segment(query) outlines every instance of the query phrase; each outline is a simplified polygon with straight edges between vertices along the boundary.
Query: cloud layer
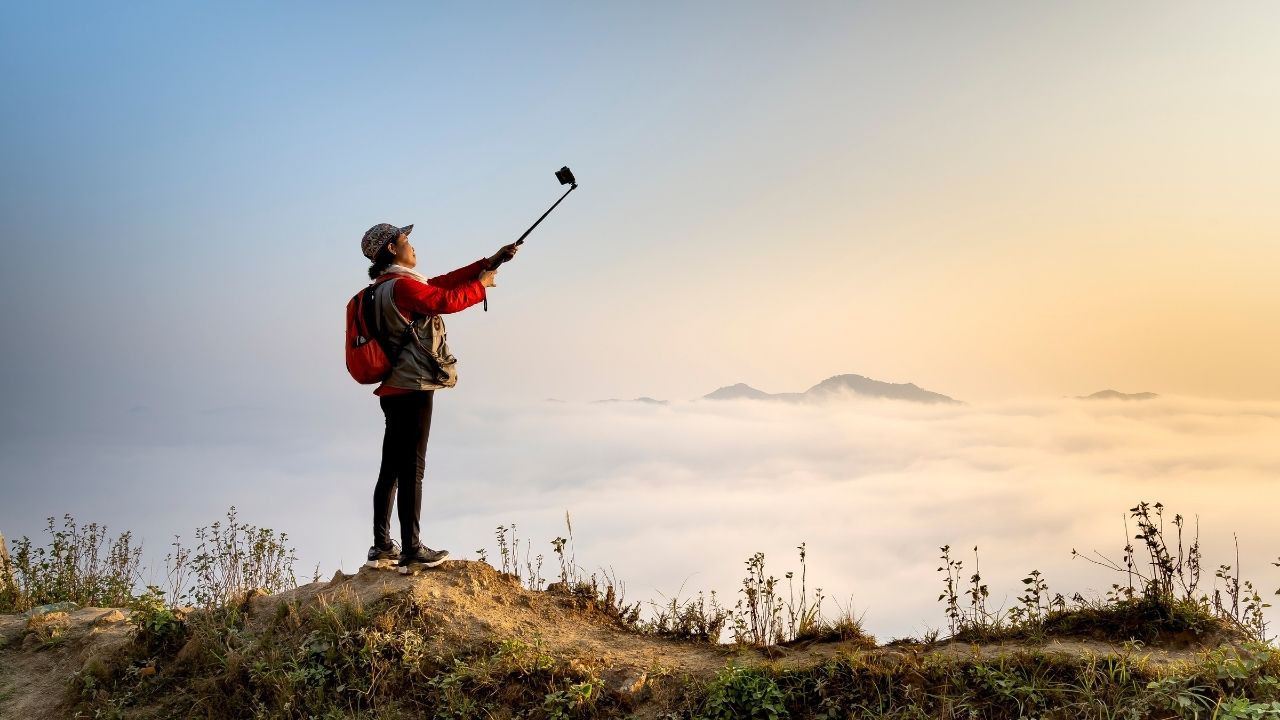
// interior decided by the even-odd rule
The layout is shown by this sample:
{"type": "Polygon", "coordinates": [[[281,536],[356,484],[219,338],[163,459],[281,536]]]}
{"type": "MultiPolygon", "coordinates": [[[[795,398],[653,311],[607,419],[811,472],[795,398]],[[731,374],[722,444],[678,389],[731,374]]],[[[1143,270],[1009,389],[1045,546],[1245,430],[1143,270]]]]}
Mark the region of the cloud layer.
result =
{"type": "MultiPolygon", "coordinates": [[[[1119,578],[1070,556],[1072,548],[1118,555],[1125,542],[1124,511],[1141,499],[1163,501],[1170,511],[1198,517],[1208,569],[1233,560],[1232,533],[1239,533],[1243,571],[1269,595],[1280,579],[1270,562],[1280,553],[1280,530],[1272,520],[1280,458],[1280,403],[1246,403],[1167,397],[1143,403],[1031,398],[995,404],[938,407],[886,401],[843,401],[803,405],[747,401],[678,403],[673,405],[541,403],[500,407],[439,402],[429,454],[423,521],[426,542],[467,558],[483,547],[496,559],[495,526],[516,523],[523,557],[547,556],[544,575],[553,574],[550,539],[565,534],[564,512],[572,515],[579,565],[616,571],[634,600],[712,589],[732,605],[749,555],[762,550],[773,575],[797,569],[795,545],[808,544],[808,582],[842,604],[865,610],[869,629],[884,639],[940,626],[938,546],[950,544],[971,569],[975,544],[996,605],[1013,601],[1026,570],[1041,569],[1055,592],[1100,592],[1119,578]]],[[[186,432],[175,431],[172,419],[133,418],[155,432],[128,431],[120,437],[152,437],[146,445],[105,436],[56,449],[28,440],[5,451],[7,480],[0,529],[10,535],[38,533],[41,517],[68,512],[141,533],[157,557],[173,532],[186,534],[236,503],[244,520],[288,531],[302,555],[301,571],[356,568],[368,544],[369,498],[377,461],[381,417],[370,414],[287,423],[269,410],[233,409],[189,418],[186,432]]]]}

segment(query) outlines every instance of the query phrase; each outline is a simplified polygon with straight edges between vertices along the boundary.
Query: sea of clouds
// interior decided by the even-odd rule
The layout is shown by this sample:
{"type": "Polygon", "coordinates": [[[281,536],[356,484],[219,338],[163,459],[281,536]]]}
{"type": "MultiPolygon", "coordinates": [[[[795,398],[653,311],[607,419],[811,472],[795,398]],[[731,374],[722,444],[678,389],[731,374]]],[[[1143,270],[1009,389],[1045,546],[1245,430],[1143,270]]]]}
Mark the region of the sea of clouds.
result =
{"type": "MultiPolygon", "coordinates": [[[[1072,556],[1072,548],[1118,558],[1134,524],[1125,525],[1126,510],[1141,500],[1158,501],[1199,526],[1206,568],[1202,587],[1211,591],[1218,563],[1236,564],[1235,536],[1245,577],[1254,579],[1268,600],[1280,583],[1276,480],[1280,473],[1280,403],[1220,401],[1174,397],[1139,402],[1032,399],[965,405],[929,405],[850,398],[810,404],[757,401],[484,404],[454,401],[441,394],[430,443],[423,514],[424,542],[471,559],[482,549],[497,564],[496,526],[516,524],[520,563],[544,555],[543,576],[557,574],[551,539],[567,535],[564,516],[571,515],[577,563],[588,571],[609,570],[626,583],[627,598],[645,601],[715,590],[723,603],[733,605],[750,555],[763,551],[770,574],[799,571],[796,546],[806,543],[808,586],[823,588],[829,614],[851,605],[881,640],[943,626],[939,548],[948,544],[971,572],[975,546],[993,606],[1013,604],[1028,570],[1041,569],[1053,592],[1099,594],[1123,578],[1072,556]]],[[[97,520],[143,537],[154,580],[171,536],[214,521],[233,503],[245,521],[286,531],[298,550],[301,579],[357,569],[369,544],[370,495],[378,460],[382,416],[365,401],[358,413],[281,412],[255,406],[169,414],[139,409],[103,430],[48,442],[33,438],[6,442],[0,532],[40,536],[45,516],[71,512],[81,521],[97,520]]]]}

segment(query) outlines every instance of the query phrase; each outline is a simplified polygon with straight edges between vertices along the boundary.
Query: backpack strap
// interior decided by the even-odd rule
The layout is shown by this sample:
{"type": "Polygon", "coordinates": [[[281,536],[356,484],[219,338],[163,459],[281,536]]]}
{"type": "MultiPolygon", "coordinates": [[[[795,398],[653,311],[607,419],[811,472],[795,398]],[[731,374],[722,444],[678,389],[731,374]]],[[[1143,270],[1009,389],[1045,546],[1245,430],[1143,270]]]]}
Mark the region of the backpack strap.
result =
{"type": "MultiPolygon", "coordinates": [[[[362,293],[361,314],[368,335],[378,342],[392,367],[394,367],[399,351],[393,355],[388,349],[386,340],[383,335],[377,312],[375,292],[378,287],[385,282],[397,279],[401,274],[392,273],[375,279],[362,293]]],[[[405,341],[401,344],[400,351],[406,346],[411,332],[412,334],[412,320],[405,328],[405,341]]],[[[391,301],[394,308],[394,301],[392,297],[391,301]]]]}

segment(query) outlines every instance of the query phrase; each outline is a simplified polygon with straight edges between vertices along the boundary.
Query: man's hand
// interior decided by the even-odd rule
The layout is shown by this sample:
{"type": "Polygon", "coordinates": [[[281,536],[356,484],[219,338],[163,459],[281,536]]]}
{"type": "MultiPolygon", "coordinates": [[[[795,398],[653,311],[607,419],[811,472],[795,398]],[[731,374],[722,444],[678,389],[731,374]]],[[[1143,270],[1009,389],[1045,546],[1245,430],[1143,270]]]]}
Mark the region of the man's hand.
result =
{"type": "Polygon", "coordinates": [[[480,273],[479,280],[485,288],[496,286],[496,271],[490,270],[486,270],[480,273]]]}
{"type": "Polygon", "coordinates": [[[490,270],[495,270],[501,265],[513,259],[519,248],[518,244],[513,243],[504,246],[496,253],[488,259],[490,270]]]}

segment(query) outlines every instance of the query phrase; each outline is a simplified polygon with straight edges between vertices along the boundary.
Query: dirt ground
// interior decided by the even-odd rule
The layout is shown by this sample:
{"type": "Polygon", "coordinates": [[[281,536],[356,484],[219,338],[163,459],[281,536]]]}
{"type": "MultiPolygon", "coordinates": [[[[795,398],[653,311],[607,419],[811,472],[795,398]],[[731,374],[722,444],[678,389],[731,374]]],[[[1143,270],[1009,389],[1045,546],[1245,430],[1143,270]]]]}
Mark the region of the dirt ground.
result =
{"type": "Polygon", "coordinates": [[[127,612],[109,608],[83,608],[74,611],[49,613],[29,620],[19,615],[0,615],[0,718],[37,720],[71,717],[66,708],[68,684],[74,674],[96,658],[106,659],[119,652],[132,638],[132,629],[127,621],[127,612]]]}

